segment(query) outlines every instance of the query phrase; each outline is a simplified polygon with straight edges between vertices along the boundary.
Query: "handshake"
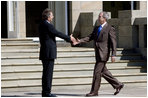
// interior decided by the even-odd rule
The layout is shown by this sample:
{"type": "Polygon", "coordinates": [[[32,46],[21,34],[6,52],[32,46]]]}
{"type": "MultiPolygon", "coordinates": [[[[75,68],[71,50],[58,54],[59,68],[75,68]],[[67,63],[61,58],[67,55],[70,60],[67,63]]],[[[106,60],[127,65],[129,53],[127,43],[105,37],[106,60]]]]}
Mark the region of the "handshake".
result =
{"type": "Polygon", "coordinates": [[[80,43],[80,40],[77,38],[76,40],[73,36],[73,34],[71,34],[70,37],[73,45],[76,45],[80,43]]]}

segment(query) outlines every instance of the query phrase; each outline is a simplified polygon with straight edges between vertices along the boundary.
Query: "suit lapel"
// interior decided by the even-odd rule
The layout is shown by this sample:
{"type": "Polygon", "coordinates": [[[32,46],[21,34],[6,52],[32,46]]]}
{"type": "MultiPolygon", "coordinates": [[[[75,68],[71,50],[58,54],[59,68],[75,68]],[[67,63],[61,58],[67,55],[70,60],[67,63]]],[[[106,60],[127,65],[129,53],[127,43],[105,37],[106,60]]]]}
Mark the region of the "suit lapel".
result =
{"type": "Polygon", "coordinates": [[[99,26],[97,26],[95,30],[95,40],[97,40],[98,36],[97,34],[99,26]]]}
{"type": "Polygon", "coordinates": [[[99,35],[99,38],[96,40],[98,40],[103,36],[101,36],[106,28],[108,24],[107,22],[103,27],[99,35]]]}

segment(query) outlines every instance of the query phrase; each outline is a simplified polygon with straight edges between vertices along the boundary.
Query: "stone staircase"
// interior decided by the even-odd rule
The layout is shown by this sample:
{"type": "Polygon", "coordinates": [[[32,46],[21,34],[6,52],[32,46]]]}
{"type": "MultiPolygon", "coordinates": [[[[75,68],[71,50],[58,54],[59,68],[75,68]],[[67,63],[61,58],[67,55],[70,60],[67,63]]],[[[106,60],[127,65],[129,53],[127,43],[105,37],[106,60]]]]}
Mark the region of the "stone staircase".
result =
{"type": "MultiPolygon", "coordinates": [[[[39,52],[39,43],[35,43],[30,39],[1,39],[1,88],[2,92],[19,91],[37,90],[41,90],[41,86],[42,68],[41,61],[38,60],[39,52]]],[[[55,61],[54,73],[53,80],[53,89],[55,88],[57,89],[63,86],[66,87],[78,88],[77,87],[85,88],[85,86],[90,86],[92,81],[93,70],[95,63],[95,57],[94,50],[93,48],[71,47],[58,47],[57,52],[58,50],[58,57],[55,61]]],[[[146,85],[147,81],[146,65],[146,61],[144,61],[139,53],[135,53],[133,49],[126,49],[118,48],[117,51],[116,63],[111,63],[110,59],[107,64],[108,69],[110,70],[115,77],[126,84],[133,84],[146,85]]],[[[102,77],[102,84],[105,85],[110,85],[105,81],[102,77]]]]}

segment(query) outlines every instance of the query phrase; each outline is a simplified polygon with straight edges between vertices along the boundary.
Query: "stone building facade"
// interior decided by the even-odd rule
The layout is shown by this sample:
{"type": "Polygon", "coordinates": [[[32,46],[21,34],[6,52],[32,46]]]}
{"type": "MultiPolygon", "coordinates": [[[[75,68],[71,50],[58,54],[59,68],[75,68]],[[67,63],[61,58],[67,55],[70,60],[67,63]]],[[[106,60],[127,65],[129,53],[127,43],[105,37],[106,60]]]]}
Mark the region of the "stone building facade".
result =
{"type": "MultiPolygon", "coordinates": [[[[138,51],[141,52],[146,58],[147,40],[147,1],[1,1],[1,38],[21,38],[38,37],[39,33],[38,30],[38,26],[41,20],[41,15],[42,11],[46,8],[50,8],[53,12],[55,17],[53,23],[56,28],[57,29],[68,35],[72,34],[73,33],[75,37],[81,38],[86,36],[92,32],[94,26],[100,24],[97,22],[98,14],[102,11],[106,11],[110,14],[110,18],[109,23],[116,28],[117,36],[117,47],[120,48],[134,48],[138,51]]],[[[93,47],[93,42],[92,42],[85,44],[86,43],[79,45],[82,46],[89,47],[93,47]]]]}

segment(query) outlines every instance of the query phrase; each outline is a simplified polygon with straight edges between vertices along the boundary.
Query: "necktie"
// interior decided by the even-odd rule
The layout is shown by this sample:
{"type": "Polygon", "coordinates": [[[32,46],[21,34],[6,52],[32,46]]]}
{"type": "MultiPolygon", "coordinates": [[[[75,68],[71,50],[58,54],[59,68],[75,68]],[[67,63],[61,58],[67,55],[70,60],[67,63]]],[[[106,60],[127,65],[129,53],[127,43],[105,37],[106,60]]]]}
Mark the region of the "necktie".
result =
{"type": "Polygon", "coordinates": [[[99,35],[102,29],[102,28],[101,24],[98,29],[97,35],[99,38],[99,35]]]}

